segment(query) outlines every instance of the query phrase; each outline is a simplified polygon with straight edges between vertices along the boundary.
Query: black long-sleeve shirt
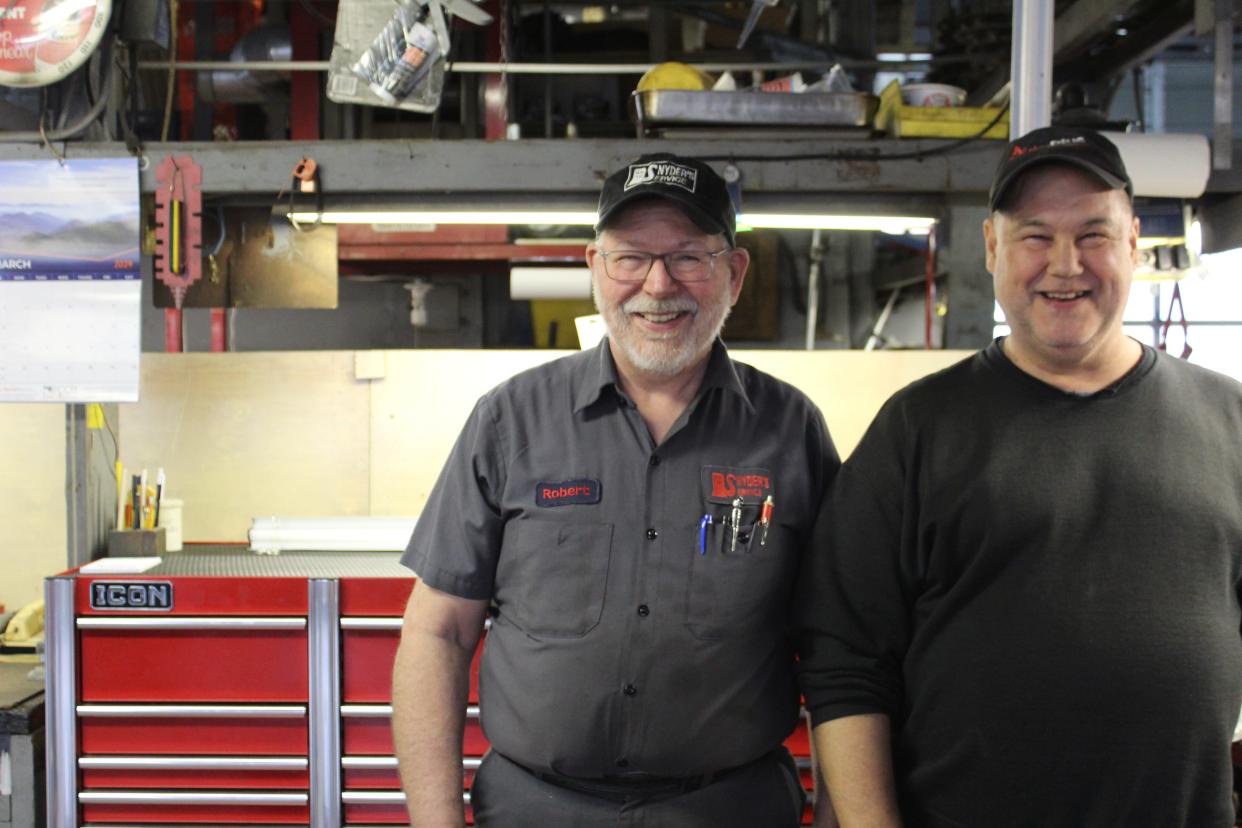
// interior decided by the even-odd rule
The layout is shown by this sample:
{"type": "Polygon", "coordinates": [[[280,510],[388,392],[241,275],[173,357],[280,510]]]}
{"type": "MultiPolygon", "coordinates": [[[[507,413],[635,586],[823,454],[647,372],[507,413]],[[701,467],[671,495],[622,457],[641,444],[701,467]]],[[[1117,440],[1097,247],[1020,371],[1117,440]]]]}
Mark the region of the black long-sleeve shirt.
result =
{"type": "Polygon", "coordinates": [[[817,528],[817,548],[798,611],[803,631],[801,681],[815,723],[859,713],[883,712],[893,720],[894,762],[903,816],[913,826],[1232,826],[1230,741],[1242,698],[1242,385],[1146,348],[1142,362],[1113,388],[1088,396],[1064,393],[1022,372],[1005,358],[999,343],[900,392],[887,403],[838,476],[817,528]]]}

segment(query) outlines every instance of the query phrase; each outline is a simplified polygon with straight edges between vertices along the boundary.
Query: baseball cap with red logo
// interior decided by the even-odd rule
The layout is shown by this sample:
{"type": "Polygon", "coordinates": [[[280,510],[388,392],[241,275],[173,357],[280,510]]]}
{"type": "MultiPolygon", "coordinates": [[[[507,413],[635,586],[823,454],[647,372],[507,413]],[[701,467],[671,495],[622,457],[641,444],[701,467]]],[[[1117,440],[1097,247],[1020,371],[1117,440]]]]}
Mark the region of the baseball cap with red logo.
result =
{"type": "Polygon", "coordinates": [[[725,181],[706,163],[697,159],[677,156],[667,153],[657,153],[643,156],[609,176],[604,183],[599,202],[596,232],[603,230],[623,207],[638,199],[655,197],[674,202],[703,232],[724,234],[730,247],[734,246],[736,219],[735,210],[725,181]]]}
{"type": "Polygon", "coordinates": [[[1036,129],[1010,143],[995,173],[989,196],[989,209],[994,212],[1003,205],[1006,194],[1022,174],[1037,165],[1051,163],[1066,164],[1077,167],[1094,176],[1113,189],[1124,189],[1129,196],[1133,196],[1133,187],[1117,146],[1098,132],[1087,128],[1054,126],[1036,129]]]}

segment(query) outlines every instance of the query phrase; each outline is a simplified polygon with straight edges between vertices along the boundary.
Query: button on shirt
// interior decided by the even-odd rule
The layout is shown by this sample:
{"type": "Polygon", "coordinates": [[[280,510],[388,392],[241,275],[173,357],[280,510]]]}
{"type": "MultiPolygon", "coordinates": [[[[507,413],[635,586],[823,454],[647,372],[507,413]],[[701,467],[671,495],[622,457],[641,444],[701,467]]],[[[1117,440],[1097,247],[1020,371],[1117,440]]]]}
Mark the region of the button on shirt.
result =
{"type": "Polygon", "coordinates": [[[493,600],[495,614],[479,670],[482,727],[496,750],[531,769],[589,779],[618,776],[617,757],[626,757],[628,773],[685,777],[745,764],[780,744],[795,725],[799,706],[788,621],[794,582],[821,497],[840,463],[818,409],[794,387],[730,359],[722,343],[714,344],[701,391],[657,447],[634,404],[621,392],[606,338],[599,347],[521,373],[484,395],[469,418],[418,521],[403,561],[430,587],[461,597],[493,600]],[[771,495],[776,506],[766,536],[758,525],[762,500],[771,495]],[[740,522],[731,524],[737,498],[740,522]]]}

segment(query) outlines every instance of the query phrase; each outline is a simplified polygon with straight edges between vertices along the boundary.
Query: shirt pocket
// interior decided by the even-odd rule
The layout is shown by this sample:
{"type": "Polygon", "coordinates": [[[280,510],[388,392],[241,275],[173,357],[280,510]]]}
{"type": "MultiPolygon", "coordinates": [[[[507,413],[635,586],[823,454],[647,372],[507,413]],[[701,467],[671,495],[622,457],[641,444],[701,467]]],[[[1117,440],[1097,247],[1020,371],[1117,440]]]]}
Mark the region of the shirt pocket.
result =
{"type": "Polygon", "coordinates": [[[730,526],[718,522],[709,525],[704,536],[695,526],[694,549],[688,552],[691,559],[686,598],[686,625],[693,635],[702,639],[724,639],[771,633],[775,625],[783,629],[789,611],[797,561],[796,532],[775,522],[770,525],[765,540],[762,528],[756,524],[744,524],[739,531],[737,545],[733,547],[733,532],[730,526]]]}
{"type": "Polygon", "coordinates": [[[598,625],[603,611],[611,553],[612,523],[572,523],[526,518],[506,523],[501,555],[498,562],[495,585],[495,599],[499,616],[530,635],[553,637],[582,637],[598,625]]]}

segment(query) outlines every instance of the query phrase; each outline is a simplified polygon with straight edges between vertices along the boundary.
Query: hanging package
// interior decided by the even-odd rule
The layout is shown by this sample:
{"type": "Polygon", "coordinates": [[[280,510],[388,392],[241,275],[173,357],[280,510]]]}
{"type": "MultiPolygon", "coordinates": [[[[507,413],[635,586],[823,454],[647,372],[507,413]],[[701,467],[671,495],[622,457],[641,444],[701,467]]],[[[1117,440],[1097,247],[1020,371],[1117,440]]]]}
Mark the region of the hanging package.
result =
{"type": "Polygon", "coordinates": [[[440,101],[450,44],[446,12],[476,23],[488,23],[492,18],[468,0],[340,0],[326,95],[334,102],[383,106],[427,113],[435,111],[440,101]]]}

